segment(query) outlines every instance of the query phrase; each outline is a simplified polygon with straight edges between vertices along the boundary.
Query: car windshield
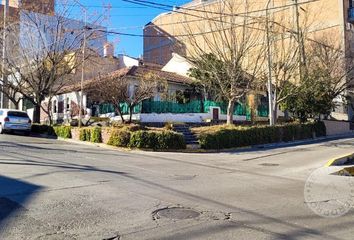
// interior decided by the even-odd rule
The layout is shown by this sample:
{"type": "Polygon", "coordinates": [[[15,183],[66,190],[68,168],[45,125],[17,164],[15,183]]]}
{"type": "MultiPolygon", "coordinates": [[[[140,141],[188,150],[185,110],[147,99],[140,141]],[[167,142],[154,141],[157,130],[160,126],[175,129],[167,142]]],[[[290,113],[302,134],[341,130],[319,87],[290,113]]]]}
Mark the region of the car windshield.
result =
{"type": "Polygon", "coordinates": [[[24,117],[28,118],[28,117],[27,113],[21,112],[11,111],[6,114],[10,117],[24,117]]]}

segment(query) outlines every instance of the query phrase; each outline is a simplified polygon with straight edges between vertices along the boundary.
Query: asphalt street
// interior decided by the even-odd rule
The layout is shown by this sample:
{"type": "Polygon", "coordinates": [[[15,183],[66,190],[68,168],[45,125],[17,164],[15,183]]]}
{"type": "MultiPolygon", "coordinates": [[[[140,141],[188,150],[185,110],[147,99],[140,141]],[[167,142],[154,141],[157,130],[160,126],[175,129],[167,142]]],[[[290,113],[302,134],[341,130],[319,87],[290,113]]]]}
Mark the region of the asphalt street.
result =
{"type": "MultiPolygon", "coordinates": [[[[193,239],[354,239],[354,212],[351,208],[344,216],[322,217],[309,208],[305,195],[316,193],[312,184],[305,192],[305,183],[311,173],[325,165],[332,158],[354,152],[354,139],[346,139],[292,147],[228,153],[193,154],[189,153],[167,153],[111,150],[89,145],[79,145],[68,142],[12,135],[0,135],[0,239],[96,239],[139,239],[170,239],[174,240],[193,239]]],[[[319,196],[323,203],[344,200],[349,186],[344,183],[329,200],[319,196]]],[[[329,174],[325,179],[344,179],[349,183],[351,177],[335,176],[329,174]]],[[[330,205],[319,205],[324,209],[330,205]]],[[[330,171],[335,172],[337,168],[333,167],[330,171]]]]}

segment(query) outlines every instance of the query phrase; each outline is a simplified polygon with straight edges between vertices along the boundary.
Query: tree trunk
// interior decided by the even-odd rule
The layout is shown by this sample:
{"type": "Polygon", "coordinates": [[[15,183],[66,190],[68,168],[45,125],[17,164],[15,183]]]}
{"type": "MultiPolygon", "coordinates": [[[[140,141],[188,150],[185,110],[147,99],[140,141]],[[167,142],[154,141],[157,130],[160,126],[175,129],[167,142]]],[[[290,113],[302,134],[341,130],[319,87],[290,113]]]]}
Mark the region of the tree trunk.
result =
{"type": "Polygon", "coordinates": [[[40,118],[41,106],[40,108],[41,103],[42,102],[35,104],[34,108],[33,119],[33,123],[40,123],[40,118]]]}
{"type": "Polygon", "coordinates": [[[123,124],[125,123],[125,122],[122,112],[119,107],[116,107],[115,111],[117,115],[118,114],[119,115],[123,124]]]}
{"type": "Polygon", "coordinates": [[[134,105],[130,105],[132,106],[129,106],[129,123],[132,123],[132,117],[134,109],[134,105]]]}
{"type": "Polygon", "coordinates": [[[248,97],[248,104],[250,108],[250,116],[251,120],[250,118],[252,124],[254,124],[256,121],[256,107],[257,107],[256,105],[255,94],[249,94],[248,97]]]}
{"type": "Polygon", "coordinates": [[[228,125],[232,125],[233,123],[233,114],[234,110],[235,102],[234,100],[229,100],[227,110],[227,123],[228,125]]]}
{"type": "Polygon", "coordinates": [[[20,110],[19,107],[19,102],[15,101],[11,102],[14,104],[15,109],[20,110]]]}
{"type": "Polygon", "coordinates": [[[273,114],[274,124],[277,124],[277,120],[278,108],[278,103],[276,102],[274,103],[274,107],[273,114]]]}

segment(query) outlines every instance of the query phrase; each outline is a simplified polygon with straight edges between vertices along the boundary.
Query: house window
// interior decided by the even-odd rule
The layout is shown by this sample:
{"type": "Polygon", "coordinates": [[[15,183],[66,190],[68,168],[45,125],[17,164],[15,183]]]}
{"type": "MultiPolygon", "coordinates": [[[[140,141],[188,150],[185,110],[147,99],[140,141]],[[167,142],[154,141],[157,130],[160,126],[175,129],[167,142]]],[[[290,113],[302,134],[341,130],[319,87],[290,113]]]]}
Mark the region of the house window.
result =
{"type": "Polygon", "coordinates": [[[67,110],[70,109],[70,100],[68,97],[66,100],[66,108],[67,110]]]}

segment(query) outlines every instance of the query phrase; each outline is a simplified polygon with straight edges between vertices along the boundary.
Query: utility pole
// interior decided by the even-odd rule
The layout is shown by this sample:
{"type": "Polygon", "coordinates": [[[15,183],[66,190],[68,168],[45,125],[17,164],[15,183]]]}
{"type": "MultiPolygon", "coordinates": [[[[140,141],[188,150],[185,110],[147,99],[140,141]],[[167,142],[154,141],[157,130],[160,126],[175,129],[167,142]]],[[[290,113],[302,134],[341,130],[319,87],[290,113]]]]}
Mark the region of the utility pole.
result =
{"type": "Polygon", "coordinates": [[[303,69],[305,62],[305,51],[304,46],[303,37],[300,26],[300,17],[298,0],[294,0],[295,16],[296,32],[298,44],[299,56],[299,69],[300,81],[302,80],[304,72],[302,71],[305,69],[303,69]]]}
{"type": "Polygon", "coordinates": [[[81,91],[80,97],[79,112],[79,128],[81,128],[82,124],[82,119],[83,101],[83,85],[85,74],[85,56],[86,50],[85,52],[86,46],[86,37],[87,19],[87,11],[84,7],[84,33],[83,40],[82,59],[82,67],[80,87],[81,91]]]}
{"type": "Polygon", "coordinates": [[[5,97],[4,92],[3,93],[5,87],[3,86],[5,85],[7,81],[7,77],[5,73],[5,61],[6,55],[5,50],[6,52],[6,36],[7,18],[7,13],[9,5],[9,0],[5,0],[5,2],[3,14],[3,31],[2,42],[3,40],[2,49],[2,74],[1,93],[1,101],[0,103],[2,108],[6,107],[5,101],[5,97]]]}
{"type": "Polygon", "coordinates": [[[271,42],[270,36],[269,11],[269,6],[272,0],[268,0],[266,8],[266,30],[267,46],[267,50],[268,70],[268,81],[267,86],[268,90],[268,94],[269,114],[269,122],[270,126],[276,125],[275,124],[275,120],[274,111],[273,96],[272,77],[272,61],[271,42]]]}
{"type": "Polygon", "coordinates": [[[79,118],[78,125],[80,129],[82,126],[82,119],[83,101],[83,85],[85,74],[85,64],[86,46],[86,40],[87,20],[87,9],[84,5],[79,2],[79,0],[73,0],[83,9],[84,13],[84,30],[83,39],[82,58],[82,63],[80,87],[81,93],[80,92],[79,109],[79,118]]]}

